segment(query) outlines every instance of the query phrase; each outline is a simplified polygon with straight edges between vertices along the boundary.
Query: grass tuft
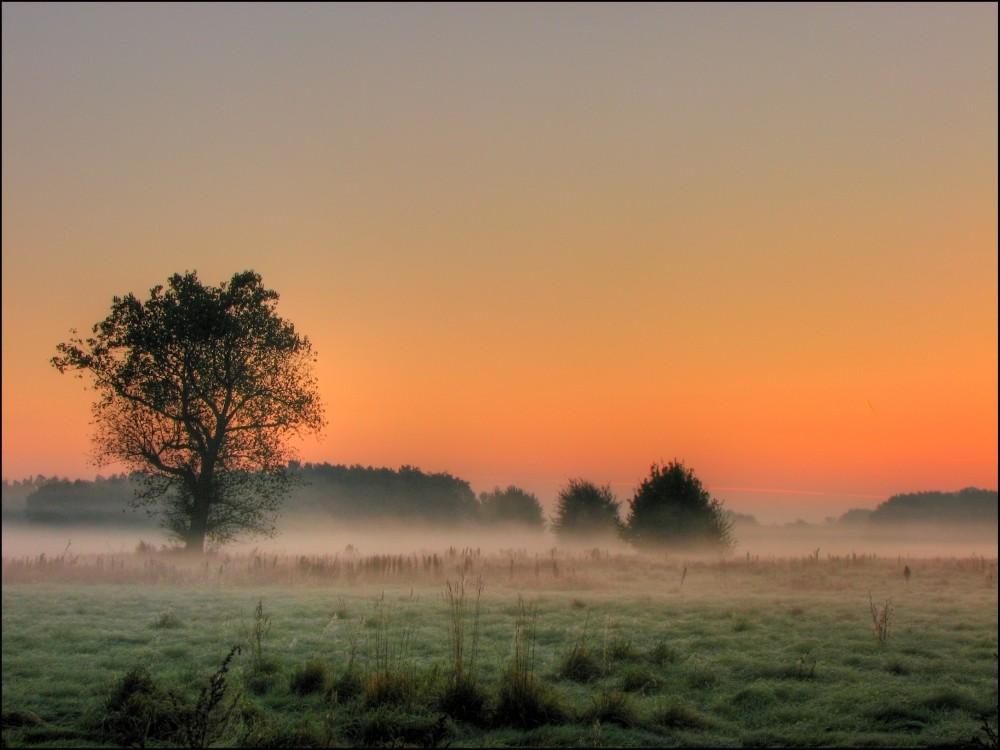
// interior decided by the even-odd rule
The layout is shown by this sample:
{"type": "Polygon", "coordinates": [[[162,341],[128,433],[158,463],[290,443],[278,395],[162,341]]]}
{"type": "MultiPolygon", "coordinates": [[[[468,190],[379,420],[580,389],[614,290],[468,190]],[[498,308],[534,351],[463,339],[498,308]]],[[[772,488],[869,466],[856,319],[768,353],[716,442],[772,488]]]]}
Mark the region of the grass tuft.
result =
{"type": "Polygon", "coordinates": [[[673,729],[711,729],[714,725],[713,720],[693,706],[677,698],[670,698],[654,710],[653,717],[654,723],[673,729]]]}
{"type": "Polygon", "coordinates": [[[480,686],[476,680],[464,676],[461,680],[449,680],[439,697],[437,703],[438,710],[456,720],[477,726],[487,726],[489,717],[488,706],[489,697],[485,689],[480,686]]]}
{"type": "Polygon", "coordinates": [[[303,665],[294,671],[290,679],[290,690],[299,695],[304,695],[325,692],[332,680],[332,674],[329,665],[321,658],[314,656],[303,665]]]}
{"type": "Polygon", "coordinates": [[[158,615],[150,626],[156,629],[174,629],[184,627],[182,622],[172,608],[164,611],[158,615]]]}
{"type": "Polygon", "coordinates": [[[620,677],[620,687],[622,691],[632,693],[648,694],[656,692],[663,688],[664,680],[651,670],[641,665],[629,665],[622,670],[620,677]]]}
{"type": "Polygon", "coordinates": [[[579,718],[586,723],[614,724],[621,727],[628,728],[637,726],[640,722],[632,703],[632,697],[628,694],[616,691],[602,691],[592,698],[592,703],[579,718]]]}
{"type": "Polygon", "coordinates": [[[362,706],[366,709],[372,709],[384,707],[409,707],[414,701],[417,694],[414,683],[408,675],[394,671],[383,671],[368,676],[363,682],[362,706]]]}

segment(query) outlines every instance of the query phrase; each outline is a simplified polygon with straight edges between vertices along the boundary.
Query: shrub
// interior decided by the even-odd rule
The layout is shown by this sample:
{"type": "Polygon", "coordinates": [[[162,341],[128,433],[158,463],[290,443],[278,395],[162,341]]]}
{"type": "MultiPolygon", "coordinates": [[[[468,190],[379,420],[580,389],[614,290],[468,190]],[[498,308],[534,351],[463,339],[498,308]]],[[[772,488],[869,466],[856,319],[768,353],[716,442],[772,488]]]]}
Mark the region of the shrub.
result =
{"type": "Polygon", "coordinates": [[[497,486],[492,492],[482,492],[479,497],[482,518],[485,523],[520,526],[528,529],[543,530],[545,525],[543,510],[541,504],[535,495],[510,484],[505,490],[497,486]]]}
{"type": "Polygon", "coordinates": [[[620,531],[619,505],[609,485],[600,487],[591,482],[580,479],[571,479],[566,487],[562,488],[559,493],[555,519],[552,524],[552,528],[561,541],[573,540],[580,541],[588,541],[604,537],[616,538],[620,531]]]}
{"type": "Polygon", "coordinates": [[[623,534],[627,540],[638,547],[651,548],[667,546],[690,547],[708,547],[726,551],[733,547],[732,528],[733,522],[724,512],[721,502],[712,498],[692,471],[679,462],[674,461],[664,465],[652,464],[649,478],[644,479],[633,496],[623,534]]]}

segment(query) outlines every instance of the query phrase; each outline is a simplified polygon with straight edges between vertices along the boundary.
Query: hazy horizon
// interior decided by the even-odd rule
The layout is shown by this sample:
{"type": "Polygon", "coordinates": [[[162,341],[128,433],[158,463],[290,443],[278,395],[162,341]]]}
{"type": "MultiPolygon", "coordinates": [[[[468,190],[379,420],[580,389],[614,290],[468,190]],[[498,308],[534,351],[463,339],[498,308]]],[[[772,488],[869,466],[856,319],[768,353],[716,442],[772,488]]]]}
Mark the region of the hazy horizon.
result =
{"type": "Polygon", "coordinates": [[[728,508],[766,521],[818,520],[901,493],[998,486],[997,395],[997,4],[802,5],[736,4],[343,5],[277,4],[116,5],[3,3],[2,456],[4,477],[90,477],[124,470],[89,464],[93,393],[49,365],[57,344],[107,316],[112,296],[147,290],[188,269],[212,286],[250,268],[281,296],[277,311],[311,339],[318,356],[317,377],[329,421],[322,440],[300,443],[302,461],[398,467],[407,464],[464,478],[479,492],[514,483],[549,505],[570,477],[608,484],[626,501],[653,462],[681,459],[728,508]]]}

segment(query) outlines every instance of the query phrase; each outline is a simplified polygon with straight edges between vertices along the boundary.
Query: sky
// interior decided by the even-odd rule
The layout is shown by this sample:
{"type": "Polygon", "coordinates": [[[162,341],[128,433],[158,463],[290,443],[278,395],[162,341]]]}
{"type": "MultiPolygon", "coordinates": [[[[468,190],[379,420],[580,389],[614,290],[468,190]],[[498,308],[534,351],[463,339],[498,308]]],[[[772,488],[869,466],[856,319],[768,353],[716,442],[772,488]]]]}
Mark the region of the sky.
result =
{"type": "Polygon", "coordinates": [[[313,341],[328,425],[322,437],[299,444],[302,460],[449,471],[481,490],[517,483],[549,504],[571,476],[608,484],[626,501],[653,462],[683,460],[727,507],[767,520],[826,517],[903,492],[997,486],[998,15],[996,3],[966,4],[2,4],[2,474],[10,480],[36,475],[89,478],[123,469],[92,464],[90,409],[95,393],[49,364],[56,345],[107,316],[113,296],[147,291],[188,269],[213,286],[248,268],[281,295],[278,311],[313,341]]]}

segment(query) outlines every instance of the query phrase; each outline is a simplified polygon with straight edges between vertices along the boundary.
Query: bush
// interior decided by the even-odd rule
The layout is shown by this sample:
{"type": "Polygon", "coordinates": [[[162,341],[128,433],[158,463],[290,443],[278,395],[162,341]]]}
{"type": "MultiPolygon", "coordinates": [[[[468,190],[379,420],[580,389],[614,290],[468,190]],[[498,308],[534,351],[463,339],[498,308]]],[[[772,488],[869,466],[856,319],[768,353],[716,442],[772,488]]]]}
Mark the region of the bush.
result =
{"type": "Polygon", "coordinates": [[[712,498],[692,471],[679,462],[675,461],[665,465],[652,464],[649,477],[642,482],[632,498],[629,515],[623,533],[626,539],[636,546],[643,548],[671,547],[692,548],[708,548],[726,552],[733,547],[732,520],[725,515],[721,502],[712,498]]]}
{"type": "Polygon", "coordinates": [[[489,524],[514,525],[542,531],[545,525],[543,510],[538,497],[511,484],[504,490],[497,486],[492,492],[482,492],[479,497],[482,521],[489,524]]]}
{"type": "Polygon", "coordinates": [[[552,524],[552,528],[561,541],[569,541],[573,540],[583,542],[603,538],[617,538],[620,532],[619,506],[609,485],[600,487],[591,482],[580,479],[571,479],[566,487],[560,490],[555,519],[552,524]]]}

